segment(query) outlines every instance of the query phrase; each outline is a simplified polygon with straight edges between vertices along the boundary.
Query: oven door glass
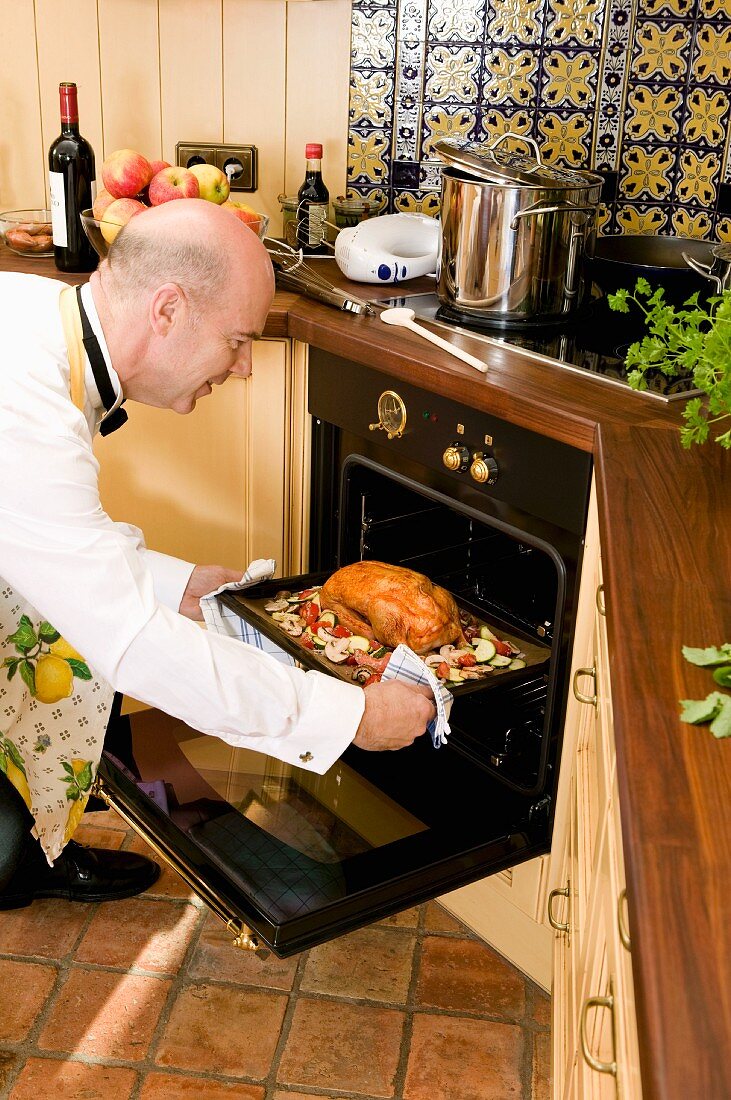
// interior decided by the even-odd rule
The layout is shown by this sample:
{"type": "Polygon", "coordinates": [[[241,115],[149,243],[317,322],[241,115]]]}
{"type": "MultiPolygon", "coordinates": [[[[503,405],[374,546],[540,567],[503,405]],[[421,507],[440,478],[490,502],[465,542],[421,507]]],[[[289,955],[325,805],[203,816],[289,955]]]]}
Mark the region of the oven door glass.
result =
{"type": "Polygon", "coordinates": [[[427,736],[397,753],[368,753],[353,747],[322,777],[246,749],[234,748],[154,710],[132,716],[133,751],[145,790],[116,759],[112,744],[102,759],[102,782],[133,818],[197,882],[218,899],[226,912],[245,922],[281,956],[295,952],[548,850],[547,821],[532,812],[533,800],[499,783],[452,745],[436,750],[427,736]]]}

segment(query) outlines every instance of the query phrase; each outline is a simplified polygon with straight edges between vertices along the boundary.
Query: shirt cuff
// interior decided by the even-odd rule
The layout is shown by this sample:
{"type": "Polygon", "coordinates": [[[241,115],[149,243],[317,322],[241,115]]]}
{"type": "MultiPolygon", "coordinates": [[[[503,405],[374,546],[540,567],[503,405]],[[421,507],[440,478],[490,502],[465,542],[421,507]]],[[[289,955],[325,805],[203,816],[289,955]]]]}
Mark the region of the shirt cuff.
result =
{"type": "MultiPolygon", "coordinates": [[[[300,717],[296,730],[281,738],[261,738],[257,740],[256,749],[302,769],[322,775],[338,760],[353,740],[361,721],[365,708],[365,694],[363,690],[323,673],[311,670],[306,676],[315,680],[315,688],[304,712],[300,717]]],[[[236,737],[229,735],[223,738],[230,743],[236,743],[236,737]]]]}
{"type": "Polygon", "coordinates": [[[196,566],[183,560],[145,548],[141,548],[145,562],[153,578],[154,591],[157,602],[178,613],[184,593],[193,570],[196,566]]]}

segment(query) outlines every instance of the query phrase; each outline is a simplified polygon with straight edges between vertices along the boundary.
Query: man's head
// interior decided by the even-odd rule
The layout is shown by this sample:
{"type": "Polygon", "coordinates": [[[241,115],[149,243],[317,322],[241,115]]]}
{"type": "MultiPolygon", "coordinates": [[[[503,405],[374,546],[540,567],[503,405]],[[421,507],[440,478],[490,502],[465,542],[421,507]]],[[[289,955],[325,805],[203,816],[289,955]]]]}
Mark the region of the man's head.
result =
{"type": "Polygon", "coordinates": [[[92,279],[92,289],[112,359],[127,398],[185,413],[191,411],[197,400],[233,373],[245,377],[251,372],[251,342],[261,334],[274,292],[273,270],[266,250],[250,228],[217,205],[199,200],[178,200],[144,211],[125,226],[92,279]]]}

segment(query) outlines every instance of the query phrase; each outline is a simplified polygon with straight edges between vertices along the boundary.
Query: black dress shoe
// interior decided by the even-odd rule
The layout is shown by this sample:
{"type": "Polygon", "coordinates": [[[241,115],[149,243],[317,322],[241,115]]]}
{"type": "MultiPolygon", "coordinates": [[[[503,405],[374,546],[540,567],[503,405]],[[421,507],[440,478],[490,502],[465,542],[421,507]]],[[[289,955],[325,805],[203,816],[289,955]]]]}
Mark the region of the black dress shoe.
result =
{"type": "Polygon", "coordinates": [[[122,899],[136,895],[148,889],[160,876],[160,868],[154,861],[131,852],[106,850],[85,847],[71,840],[50,868],[36,841],[32,841],[28,853],[11,880],[0,894],[0,910],[20,908],[31,904],[34,899],[53,897],[70,901],[93,902],[122,899]]]}

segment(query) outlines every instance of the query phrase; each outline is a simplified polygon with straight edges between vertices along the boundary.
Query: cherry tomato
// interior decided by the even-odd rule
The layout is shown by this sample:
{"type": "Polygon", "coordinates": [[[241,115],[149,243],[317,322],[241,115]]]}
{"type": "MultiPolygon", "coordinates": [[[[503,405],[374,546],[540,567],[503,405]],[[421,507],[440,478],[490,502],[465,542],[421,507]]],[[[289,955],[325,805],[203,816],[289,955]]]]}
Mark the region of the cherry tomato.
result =
{"type": "Polygon", "coordinates": [[[314,588],[311,588],[303,590],[298,595],[303,598],[311,596],[316,590],[314,588]]]}
{"type": "Polygon", "coordinates": [[[380,682],[381,678],[381,673],[373,673],[363,684],[364,689],[372,684],[380,682]]]}
{"type": "Polygon", "coordinates": [[[352,636],[353,632],[346,627],[341,625],[336,625],[331,631],[334,637],[341,638],[346,638],[352,636]]]}
{"type": "Polygon", "coordinates": [[[506,642],[496,638],[492,640],[496,650],[496,653],[502,656],[511,656],[513,652],[511,646],[506,642]]]}
{"type": "Polygon", "coordinates": [[[459,668],[463,668],[473,666],[477,664],[477,660],[475,654],[465,654],[458,658],[456,663],[459,668]]]}
{"type": "Polygon", "coordinates": [[[311,638],[304,635],[300,637],[300,642],[303,647],[310,650],[314,649],[314,644],[311,638]]]}
{"type": "Polygon", "coordinates": [[[350,654],[346,659],[345,664],[349,666],[357,666],[357,661],[354,655],[350,654]]]}
{"type": "Polygon", "coordinates": [[[301,617],[305,620],[306,625],[313,626],[318,620],[320,612],[316,605],[310,602],[301,605],[299,613],[301,617]]]}
{"type": "Polygon", "coordinates": [[[436,669],[436,675],[440,678],[444,679],[448,679],[449,675],[449,665],[445,662],[441,662],[436,669]]]}

